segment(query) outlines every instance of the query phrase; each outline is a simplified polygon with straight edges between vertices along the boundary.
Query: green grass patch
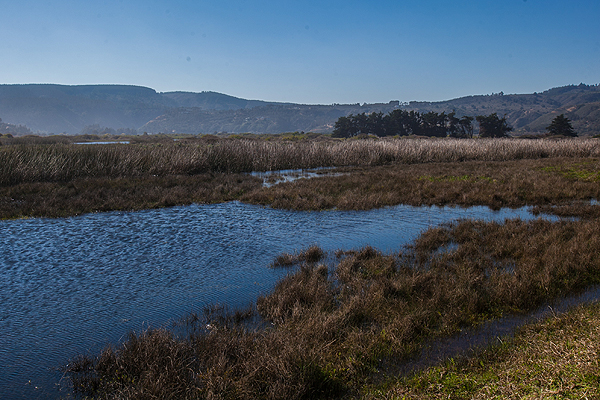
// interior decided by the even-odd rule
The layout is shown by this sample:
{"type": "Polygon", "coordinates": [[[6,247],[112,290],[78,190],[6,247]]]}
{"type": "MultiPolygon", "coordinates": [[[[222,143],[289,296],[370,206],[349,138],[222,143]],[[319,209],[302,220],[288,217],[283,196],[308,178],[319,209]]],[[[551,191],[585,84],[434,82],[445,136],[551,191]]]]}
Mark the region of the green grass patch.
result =
{"type": "Polygon", "coordinates": [[[476,356],[456,361],[450,360],[437,367],[430,368],[411,377],[400,379],[384,388],[370,388],[365,398],[408,399],[470,399],[475,398],[498,399],[571,399],[600,398],[600,303],[590,305],[580,306],[563,315],[522,328],[513,338],[508,338],[479,352],[476,356]]]}
{"type": "Polygon", "coordinates": [[[588,182],[600,182],[600,163],[595,158],[586,162],[571,164],[573,165],[566,165],[550,166],[541,168],[542,171],[559,174],[567,179],[588,182]]]}

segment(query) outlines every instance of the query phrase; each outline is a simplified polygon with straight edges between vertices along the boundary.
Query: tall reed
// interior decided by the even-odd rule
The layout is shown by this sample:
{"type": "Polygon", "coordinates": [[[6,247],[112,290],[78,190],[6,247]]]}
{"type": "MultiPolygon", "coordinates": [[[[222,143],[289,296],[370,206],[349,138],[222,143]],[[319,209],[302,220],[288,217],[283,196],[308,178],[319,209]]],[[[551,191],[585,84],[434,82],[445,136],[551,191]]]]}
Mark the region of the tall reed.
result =
{"type": "Polygon", "coordinates": [[[69,144],[1,146],[0,151],[0,186],[29,182],[66,181],[84,177],[107,178],[181,174],[188,175],[209,172],[242,172],[346,166],[367,166],[408,163],[448,162],[473,160],[494,161],[555,157],[600,157],[600,141],[593,139],[565,140],[494,139],[460,140],[415,140],[407,139],[281,142],[241,139],[224,139],[195,145],[190,143],[122,145],[99,145],[85,146],[69,144]]]}

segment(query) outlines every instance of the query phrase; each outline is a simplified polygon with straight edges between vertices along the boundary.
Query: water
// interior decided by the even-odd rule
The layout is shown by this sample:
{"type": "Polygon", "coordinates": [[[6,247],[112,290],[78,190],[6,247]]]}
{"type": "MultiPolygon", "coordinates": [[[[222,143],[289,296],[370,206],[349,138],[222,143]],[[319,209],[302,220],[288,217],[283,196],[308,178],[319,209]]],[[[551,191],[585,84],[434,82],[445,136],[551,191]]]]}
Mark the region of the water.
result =
{"type": "Polygon", "coordinates": [[[287,182],[292,182],[301,179],[310,179],[323,176],[339,176],[343,174],[332,172],[335,167],[323,167],[319,168],[306,170],[307,169],[295,169],[259,172],[253,172],[249,174],[263,179],[263,187],[270,187],[277,184],[287,182]]]}
{"type": "Polygon", "coordinates": [[[92,145],[111,144],[130,144],[130,142],[128,141],[96,141],[94,142],[76,142],[73,144],[82,145],[92,145]]]}
{"type": "Polygon", "coordinates": [[[63,219],[40,219],[0,221],[0,399],[44,399],[68,396],[68,386],[58,369],[79,353],[98,352],[105,344],[118,342],[130,330],[141,330],[148,326],[162,326],[208,304],[225,303],[233,307],[249,305],[259,294],[268,292],[286,271],[269,269],[268,264],[281,252],[293,252],[317,243],[325,250],[349,249],[370,245],[387,252],[398,250],[429,227],[461,218],[469,218],[502,221],[507,218],[533,219],[527,209],[492,211],[485,207],[451,208],[401,206],[360,212],[325,211],[321,212],[298,212],[272,209],[233,202],[213,205],[195,205],[135,212],[116,212],[93,214],[63,219]]]}

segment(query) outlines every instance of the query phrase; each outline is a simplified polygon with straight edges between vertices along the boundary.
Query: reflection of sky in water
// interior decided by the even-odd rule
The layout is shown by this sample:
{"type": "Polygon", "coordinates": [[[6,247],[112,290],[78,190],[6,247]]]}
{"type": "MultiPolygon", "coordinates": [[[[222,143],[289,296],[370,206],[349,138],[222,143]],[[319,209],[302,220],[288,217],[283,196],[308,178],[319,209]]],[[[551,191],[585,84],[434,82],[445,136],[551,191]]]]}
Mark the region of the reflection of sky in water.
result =
{"type": "Polygon", "coordinates": [[[15,393],[14,398],[55,398],[58,392],[51,390],[62,374],[49,369],[65,364],[69,358],[81,352],[96,351],[107,343],[117,341],[131,329],[139,330],[148,325],[158,326],[207,304],[227,303],[233,306],[243,306],[253,302],[258,294],[267,292],[286,271],[266,268],[279,253],[292,252],[316,243],[326,250],[347,249],[370,245],[387,252],[398,250],[428,227],[460,218],[469,218],[501,221],[507,218],[532,218],[526,209],[491,211],[487,207],[451,208],[400,206],[361,212],[326,211],[322,212],[299,212],[270,209],[233,202],[214,205],[197,205],[136,212],[110,212],[63,219],[37,219],[0,222],[0,382],[0,393],[15,393]]]}
{"type": "Polygon", "coordinates": [[[283,170],[260,172],[253,172],[249,174],[263,179],[263,186],[268,187],[281,183],[288,182],[292,182],[299,179],[309,179],[324,176],[338,176],[343,174],[333,172],[334,167],[322,167],[324,168],[308,169],[297,169],[283,170]]]}

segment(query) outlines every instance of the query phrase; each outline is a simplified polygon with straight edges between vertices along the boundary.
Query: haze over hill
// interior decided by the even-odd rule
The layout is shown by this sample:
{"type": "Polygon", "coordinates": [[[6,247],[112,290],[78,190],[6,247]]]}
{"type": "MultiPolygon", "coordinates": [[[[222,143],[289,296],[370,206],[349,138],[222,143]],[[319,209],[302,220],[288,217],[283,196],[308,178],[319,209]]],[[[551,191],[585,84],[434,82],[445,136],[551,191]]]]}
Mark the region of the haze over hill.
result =
{"type": "Polygon", "coordinates": [[[87,126],[94,125],[116,129],[122,128],[151,133],[212,133],[217,132],[240,133],[277,133],[291,131],[331,132],[337,118],[351,114],[378,112],[388,113],[396,108],[420,111],[450,112],[455,110],[457,115],[488,115],[494,112],[506,116],[509,124],[515,128],[514,134],[543,132],[545,128],[556,115],[563,113],[573,121],[573,126],[580,135],[600,134],[600,86],[579,84],[550,89],[541,93],[525,94],[499,94],[471,96],[438,102],[419,102],[401,103],[397,101],[372,104],[358,104],[308,105],[248,100],[214,92],[159,92],[147,87],[119,85],[89,85],[73,86],[46,84],[28,84],[24,85],[0,85],[0,117],[5,123],[26,126],[35,132],[78,134],[87,126]]]}

